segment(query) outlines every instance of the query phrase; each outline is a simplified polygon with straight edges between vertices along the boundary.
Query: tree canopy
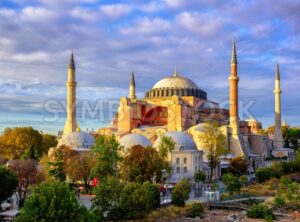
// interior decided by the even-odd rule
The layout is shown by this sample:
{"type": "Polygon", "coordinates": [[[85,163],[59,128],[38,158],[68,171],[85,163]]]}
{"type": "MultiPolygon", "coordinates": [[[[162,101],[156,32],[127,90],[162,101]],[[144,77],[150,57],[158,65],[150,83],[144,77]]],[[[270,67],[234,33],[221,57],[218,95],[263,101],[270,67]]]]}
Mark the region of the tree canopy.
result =
{"type": "Polygon", "coordinates": [[[41,222],[56,221],[67,222],[72,221],[77,222],[87,221],[88,213],[87,215],[87,210],[78,203],[76,196],[74,192],[70,190],[69,186],[65,183],[52,181],[43,183],[36,187],[31,190],[31,194],[26,200],[24,206],[21,210],[19,215],[16,220],[18,222],[41,222]]]}
{"type": "Polygon", "coordinates": [[[5,200],[10,197],[12,196],[16,189],[18,184],[18,178],[15,173],[14,173],[10,171],[4,166],[1,166],[0,164],[0,204],[5,200]]]}
{"type": "Polygon", "coordinates": [[[224,155],[228,153],[226,137],[222,134],[221,130],[220,130],[217,122],[211,121],[213,122],[206,122],[204,126],[201,134],[200,135],[200,140],[201,140],[205,155],[206,155],[208,160],[208,164],[210,168],[210,181],[212,181],[214,169],[219,165],[220,161],[220,156],[224,155]]]}

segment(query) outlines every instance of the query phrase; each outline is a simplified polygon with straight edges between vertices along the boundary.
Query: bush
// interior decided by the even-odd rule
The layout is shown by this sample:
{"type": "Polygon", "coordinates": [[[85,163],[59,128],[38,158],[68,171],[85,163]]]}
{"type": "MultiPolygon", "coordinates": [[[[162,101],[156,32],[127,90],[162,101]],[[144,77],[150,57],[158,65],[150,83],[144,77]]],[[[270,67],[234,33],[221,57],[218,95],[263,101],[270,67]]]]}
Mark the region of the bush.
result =
{"type": "Polygon", "coordinates": [[[228,174],[223,175],[222,180],[225,185],[226,185],[226,189],[228,190],[231,195],[235,192],[239,192],[241,188],[241,183],[237,177],[230,173],[226,173],[228,174]]]}
{"type": "Polygon", "coordinates": [[[285,204],[285,200],[281,197],[277,195],[274,199],[274,204],[273,204],[275,208],[280,208],[284,206],[285,204]]]}
{"type": "Polygon", "coordinates": [[[172,193],[172,204],[174,204],[176,206],[181,206],[181,207],[185,206],[185,201],[188,200],[190,192],[191,192],[191,186],[187,179],[183,179],[176,184],[174,189],[172,193]]]}
{"type": "Polygon", "coordinates": [[[265,204],[256,204],[258,205],[254,205],[247,211],[247,215],[249,218],[264,219],[268,220],[271,219],[275,219],[275,215],[273,214],[272,210],[268,208],[265,204]]]}
{"type": "Polygon", "coordinates": [[[25,201],[24,207],[21,210],[19,215],[16,220],[18,222],[35,222],[58,221],[72,221],[77,222],[86,221],[88,217],[88,211],[78,203],[75,193],[71,191],[66,183],[52,182],[45,182],[38,186],[33,189],[31,194],[25,201]]]}
{"type": "Polygon", "coordinates": [[[204,213],[204,205],[201,203],[193,203],[191,207],[191,209],[187,216],[189,217],[196,218],[194,217],[198,217],[202,218],[204,213]]]}
{"type": "Polygon", "coordinates": [[[262,183],[268,180],[272,177],[273,177],[274,173],[273,175],[273,170],[271,168],[267,167],[263,168],[261,168],[257,169],[255,175],[256,173],[256,178],[259,183],[262,183]]]}

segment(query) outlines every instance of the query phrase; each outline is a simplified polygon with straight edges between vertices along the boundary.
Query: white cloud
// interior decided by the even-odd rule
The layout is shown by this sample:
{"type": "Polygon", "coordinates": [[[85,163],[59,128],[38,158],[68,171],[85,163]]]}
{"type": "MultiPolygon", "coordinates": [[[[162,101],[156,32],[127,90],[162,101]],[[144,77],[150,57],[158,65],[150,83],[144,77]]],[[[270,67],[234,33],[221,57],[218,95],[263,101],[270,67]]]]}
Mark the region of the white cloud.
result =
{"type": "Polygon", "coordinates": [[[132,9],[130,5],[126,4],[122,4],[120,3],[118,4],[114,4],[104,5],[100,6],[100,12],[110,18],[114,18],[113,19],[121,17],[126,15],[130,13],[132,9]]]}
{"type": "Polygon", "coordinates": [[[177,23],[182,26],[189,31],[199,33],[205,36],[211,36],[215,34],[219,31],[222,26],[222,21],[218,17],[214,15],[215,16],[205,14],[201,14],[197,12],[190,12],[187,11],[180,13],[176,18],[177,23]]]}
{"type": "Polygon", "coordinates": [[[75,17],[83,20],[92,21],[96,21],[99,17],[99,12],[92,9],[86,9],[81,7],[77,7],[73,9],[70,12],[71,15],[75,17]]]}
{"type": "Polygon", "coordinates": [[[152,19],[145,17],[144,18],[140,18],[136,21],[134,25],[130,27],[126,27],[121,29],[121,33],[126,34],[144,33],[145,34],[156,33],[169,30],[171,26],[170,22],[161,18],[156,18],[152,19]]]}
{"type": "Polygon", "coordinates": [[[44,62],[48,62],[50,59],[49,55],[47,53],[43,52],[35,52],[31,53],[27,53],[27,54],[20,53],[12,55],[10,59],[13,61],[24,63],[28,63],[40,61],[44,62]]]}
{"type": "Polygon", "coordinates": [[[47,21],[55,16],[54,12],[46,8],[42,7],[35,7],[29,6],[22,9],[21,18],[27,21],[35,21],[37,22],[43,20],[47,20],[47,21]]]}

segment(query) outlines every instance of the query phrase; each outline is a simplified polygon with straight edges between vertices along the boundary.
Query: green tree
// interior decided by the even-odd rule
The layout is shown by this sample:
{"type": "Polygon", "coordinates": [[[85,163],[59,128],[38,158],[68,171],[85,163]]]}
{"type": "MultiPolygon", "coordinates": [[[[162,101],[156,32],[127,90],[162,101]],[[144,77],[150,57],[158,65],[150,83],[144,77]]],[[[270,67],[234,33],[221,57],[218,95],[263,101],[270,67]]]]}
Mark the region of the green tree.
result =
{"type": "Polygon", "coordinates": [[[81,180],[83,185],[84,185],[85,192],[88,193],[89,183],[92,177],[91,175],[92,171],[93,166],[94,168],[95,163],[95,159],[92,153],[88,152],[83,152],[79,153],[70,159],[66,172],[70,178],[76,181],[81,180]]]}
{"type": "Polygon", "coordinates": [[[188,180],[184,179],[181,179],[175,186],[173,191],[172,194],[172,204],[176,205],[177,206],[183,206],[185,205],[185,201],[189,199],[189,195],[191,191],[191,185],[188,180]]]}
{"type": "Polygon", "coordinates": [[[200,187],[201,193],[202,191],[202,183],[205,182],[206,178],[206,176],[204,172],[199,170],[197,171],[196,171],[194,175],[194,179],[197,185],[197,196],[199,196],[200,192],[199,193],[199,189],[200,187]],[[200,186],[199,188],[199,184],[201,184],[201,188],[200,186]]]}
{"type": "Polygon", "coordinates": [[[188,217],[192,217],[193,218],[198,217],[202,218],[205,210],[205,208],[203,204],[204,203],[195,203],[197,202],[193,203],[192,202],[191,209],[188,214],[188,217]]]}
{"type": "Polygon", "coordinates": [[[122,215],[121,209],[119,208],[120,198],[122,192],[124,187],[124,185],[120,180],[119,178],[113,177],[107,176],[109,177],[104,178],[101,180],[96,188],[95,194],[96,194],[95,198],[93,198],[92,202],[92,208],[95,212],[98,217],[99,220],[102,221],[106,219],[108,220],[120,218],[122,215]]]}
{"type": "Polygon", "coordinates": [[[241,188],[241,183],[237,177],[230,173],[226,173],[228,174],[224,174],[222,178],[222,182],[226,185],[226,189],[230,192],[231,196],[234,192],[239,192],[241,188]]]}
{"type": "Polygon", "coordinates": [[[210,168],[210,182],[212,182],[214,169],[218,166],[220,162],[220,158],[222,155],[226,155],[228,152],[227,146],[226,137],[224,136],[219,128],[218,123],[214,121],[210,122],[208,122],[204,125],[202,133],[200,135],[200,140],[201,140],[205,155],[206,155],[208,160],[208,164],[210,168]]]}
{"type": "Polygon", "coordinates": [[[16,220],[18,222],[39,222],[58,221],[65,222],[72,221],[77,222],[87,221],[88,215],[87,210],[78,203],[75,193],[71,191],[67,184],[53,181],[43,183],[36,187],[32,189],[31,195],[26,199],[24,206],[21,210],[19,215],[16,220]]]}
{"type": "Polygon", "coordinates": [[[0,166],[0,204],[5,200],[10,197],[12,196],[16,189],[18,184],[18,179],[16,175],[12,172],[8,170],[5,166],[0,166]]]}
{"type": "Polygon", "coordinates": [[[171,137],[166,136],[162,136],[161,139],[160,143],[158,147],[159,152],[160,156],[166,160],[168,159],[168,157],[169,153],[173,151],[175,148],[176,143],[175,143],[171,137]]]}
{"type": "Polygon", "coordinates": [[[264,167],[266,168],[261,168],[257,169],[255,173],[256,179],[259,183],[262,183],[270,179],[273,175],[272,169],[268,167],[264,167]]]}
{"type": "Polygon", "coordinates": [[[118,172],[118,165],[121,159],[119,155],[119,144],[115,137],[116,136],[111,136],[107,137],[103,136],[98,136],[96,139],[95,143],[91,146],[91,150],[92,152],[95,156],[96,161],[95,165],[93,169],[93,175],[99,177],[97,178],[102,178],[110,176],[116,176],[118,172]]]}
{"type": "Polygon", "coordinates": [[[33,157],[35,160],[39,159],[42,155],[42,144],[43,138],[41,134],[36,130],[31,127],[16,127],[14,128],[6,128],[3,133],[0,137],[0,154],[4,157],[8,159],[18,159],[22,158],[29,159],[33,157]]]}

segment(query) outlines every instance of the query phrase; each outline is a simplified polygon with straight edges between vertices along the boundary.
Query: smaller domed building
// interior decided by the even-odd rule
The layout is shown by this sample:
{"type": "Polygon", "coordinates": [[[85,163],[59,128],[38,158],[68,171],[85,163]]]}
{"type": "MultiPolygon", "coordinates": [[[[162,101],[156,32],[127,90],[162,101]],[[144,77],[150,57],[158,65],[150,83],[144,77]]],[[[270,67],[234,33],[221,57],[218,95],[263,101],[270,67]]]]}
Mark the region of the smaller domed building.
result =
{"type": "Polygon", "coordinates": [[[71,149],[79,152],[84,151],[88,151],[91,145],[94,144],[95,140],[93,136],[90,134],[86,132],[69,132],[71,133],[64,134],[60,140],[58,142],[58,147],[63,145],[68,147],[71,149]]]}
{"type": "Polygon", "coordinates": [[[170,162],[173,169],[172,175],[168,178],[168,182],[173,183],[177,183],[180,179],[184,178],[190,180],[194,177],[195,172],[199,170],[202,171],[203,167],[202,160],[203,162],[203,152],[200,150],[198,150],[196,144],[190,136],[184,132],[180,131],[169,131],[162,135],[158,137],[158,138],[153,145],[154,148],[158,148],[161,142],[161,138],[164,136],[169,137],[176,143],[175,148],[169,155],[170,162]]]}

